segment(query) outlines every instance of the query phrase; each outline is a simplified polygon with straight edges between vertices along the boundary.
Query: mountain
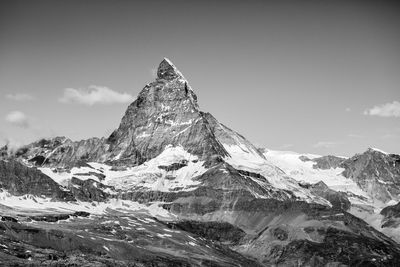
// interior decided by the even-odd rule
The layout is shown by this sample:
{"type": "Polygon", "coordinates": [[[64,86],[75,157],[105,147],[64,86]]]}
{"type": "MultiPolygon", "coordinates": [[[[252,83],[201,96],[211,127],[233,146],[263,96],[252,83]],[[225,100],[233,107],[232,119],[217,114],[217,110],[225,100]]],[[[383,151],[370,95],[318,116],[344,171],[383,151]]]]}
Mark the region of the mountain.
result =
{"type": "Polygon", "coordinates": [[[391,200],[400,200],[400,156],[393,154],[387,154],[384,152],[370,148],[364,153],[356,155],[345,161],[341,165],[345,170],[343,175],[353,180],[365,191],[374,198],[386,203],[391,200]]]}
{"type": "Polygon", "coordinates": [[[69,201],[73,201],[75,200],[72,194],[49,177],[38,170],[31,169],[18,162],[12,160],[8,161],[0,160],[0,184],[2,189],[7,191],[11,194],[17,196],[25,195],[29,194],[50,197],[57,200],[69,201]]]}
{"type": "MultiPolygon", "coordinates": [[[[351,164],[345,158],[308,155],[295,155],[258,149],[241,135],[222,124],[210,114],[201,111],[195,93],[180,71],[167,58],[159,64],[155,81],[146,85],[133,103],[129,105],[118,128],[107,138],[94,138],[75,142],[65,137],[40,140],[12,152],[4,148],[2,152],[5,174],[10,180],[1,186],[3,191],[0,196],[2,217],[0,224],[0,260],[15,265],[70,265],[77,264],[101,266],[275,266],[395,266],[400,264],[400,245],[353,214],[354,203],[366,203],[371,199],[368,192],[358,184],[357,179],[369,180],[357,171],[365,166],[364,161],[351,164]],[[40,190],[28,189],[32,180],[36,183],[51,184],[40,190]],[[13,190],[12,184],[22,183],[25,190],[13,190]],[[15,172],[11,164],[16,164],[27,171],[15,172]],[[58,198],[60,190],[72,198],[58,198]]],[[[384,160],[376,164],[387,164],[384,160]]]]}
{"type": "Polygon", "coordinates": [[[400,201],[400,166],[399,155],[386,153],[378,149],[370,148],[364,152],[354,155],[353,157],[347,158],[332,156],[324,156],[301,154],[290,152],[274,151],[266,149],[262,149],[266,158],[299,182],[310,184],[323,183],[327,185],[330,190],[334,190],[349,200],[351,204],[348,211],[354,215],[361,218],[369,223],[378,230],[390,236],[400,242],[400,237],[398,224],[388,222],[395,218],[394,213],[386,211],[392,210],[392,205],[400,201]]]}

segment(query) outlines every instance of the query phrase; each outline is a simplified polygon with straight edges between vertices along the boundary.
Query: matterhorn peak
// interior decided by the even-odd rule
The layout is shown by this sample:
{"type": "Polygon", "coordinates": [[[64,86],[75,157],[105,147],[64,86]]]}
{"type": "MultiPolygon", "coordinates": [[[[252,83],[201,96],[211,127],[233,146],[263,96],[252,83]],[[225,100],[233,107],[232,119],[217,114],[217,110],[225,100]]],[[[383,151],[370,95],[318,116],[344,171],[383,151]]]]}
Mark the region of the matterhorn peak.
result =
{"type": "Polygon", "coordinates": [[[157,77],[161,79],[170,80],[172,80],[176,78],[180,78],[184,79],[183,75],[168,58],[164,58],[160,64],[159,65],[157,72],[157,77]]]}

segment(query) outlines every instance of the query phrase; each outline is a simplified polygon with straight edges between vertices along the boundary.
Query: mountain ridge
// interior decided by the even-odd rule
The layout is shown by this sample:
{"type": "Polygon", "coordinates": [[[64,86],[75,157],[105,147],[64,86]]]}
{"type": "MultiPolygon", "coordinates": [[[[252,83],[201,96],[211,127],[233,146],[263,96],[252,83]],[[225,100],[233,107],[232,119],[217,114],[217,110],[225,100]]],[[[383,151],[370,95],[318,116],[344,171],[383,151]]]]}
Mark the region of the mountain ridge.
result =
{"type": "MultiPolygon", "coordinates": [[[[259,150],[243,136],[219,122],[211,114],[199,110],[196,95],[185,78],[170,60],[164,58],[157,69],[157,78],[143,88],[134,102],[129,105],[118,128],[107,138],[93,138],[77,141],[62,137],[41,140],[21,148],[11,155],[5,155],[5,165],[17,162],[28,172],[11,178],[11,182],[29,183],[29,173],[43,172],[40,178],[68,191],[74,197],[74,201],[54,199],[42,196],[42,192],[29,191],[24,195],[12,195],[12,187],[1,184],[0,209],[5,222],[0,222],[0,240],[14,238],[18,246],[34,245],[39,252],[48,247],[66,256],[58,255],[57,264],[72,263],[77,250],[93,260],[107,263],[107,257],[122,259],[119,266],[127,266],[132,258],[146,266],[180,265],[187,266],[243,266],[247,264],[266,266],[277,265],[323,266],[331,264],[393,266],[400,264],[400,245],[353,214],[353,209],[368,205],[373,198],[358,181],[371,181],[360,174],[365,165],[370,173],[378,170],[397,174],[397,165],[390,166],[389,156],[373,151],[350,160],[331,156],[318,158],[259,150]],[[33,219],[44,217],[62,218],[57,225],[45,220],[27,226],[33,219]],[[51,229],[55,235],[44,235],[43,229],[51,229]],[[74,212],[85,214],[84,218],[73,216],[74,212]],[[238,233],[234,239],[230,234],[230,230],[238,233]],[[153,262],[146,262],[143,258],[151,258],[153,262]],[[338,179],[345,184],[334,184],[338,179]],[[80,233],[71,238],[71,233],[80,233]],[[34,210],[26,209],[29,204],[34,210]],[[346,166],[349,171],[343,175],[346,166]],[[40,216],[32,216],[32,211],[40,216]]],[[[12,256],[0,246],[0,259],[12,256]]],[[[388,185],[381,190],[390,190],[388,185]]]]}

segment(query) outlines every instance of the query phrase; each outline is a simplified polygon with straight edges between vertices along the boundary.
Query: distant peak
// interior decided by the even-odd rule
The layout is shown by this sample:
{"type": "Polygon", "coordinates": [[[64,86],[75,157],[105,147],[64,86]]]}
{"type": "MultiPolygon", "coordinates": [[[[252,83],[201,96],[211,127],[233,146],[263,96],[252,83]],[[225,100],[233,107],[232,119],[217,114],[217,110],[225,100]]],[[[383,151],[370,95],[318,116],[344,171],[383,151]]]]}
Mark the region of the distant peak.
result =
{"type": "Polygon", "coordinates": [[[366,151],[373,152],[377,152],[387,155],[388,153],[384,151],[377,148],[368,148],[368,150],[366,151]]]}
{"type": "Polygon", "coordinates": [[[169,80],[170,80],[174,79],[178,77],[183,78],[183,76],[181,73],[175,66],[168,58],[164,58],[159,65],[157,72],[158,79],[159,78],[169,80]]]}

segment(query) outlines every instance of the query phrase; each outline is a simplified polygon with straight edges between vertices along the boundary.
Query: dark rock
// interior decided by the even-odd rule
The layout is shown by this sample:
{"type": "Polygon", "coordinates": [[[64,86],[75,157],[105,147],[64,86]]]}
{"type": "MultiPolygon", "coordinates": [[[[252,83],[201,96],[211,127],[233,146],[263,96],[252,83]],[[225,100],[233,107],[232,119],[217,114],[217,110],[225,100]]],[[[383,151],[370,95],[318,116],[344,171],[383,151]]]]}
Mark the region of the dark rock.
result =
{"type": "Polygon", "coordinates": [[[100,181],[104,180],[106,176],[104,174],[95,172],[89,172],[87,173],[77,173],[74,175],[79,176],[93,176],[97,177],[100,181]]]}
{"type": "Polygon", "coordinates": [[[39,155],[37,156],[36,156],[28,160],[28,161],[33,163],[37,166],[41,166],[47,163],[47,158],[45,156],[39,155]]]}
{"type": "Polygon", "coordinates": [[[90,213],[83,211],[78,211],[74,213],[73,212],[72,216],[79,217],[86,217],[90,216],[90,213]]]}
{"type": "Polygon", "coordinates": [[[10,216],[1,216],[1,221],[15,222],[16,224],[18,221],[18,220],[10,216]]]}
{"type": "Polygon", "coordinates": [[[31,194],[37,196],[44,196],[63,201],[73,201],[75,200],[71,193],[52,180],[51,178],[34,168],[29,168],[18,162],[13,160],[3,161],[5,160],[0,160],[0,188],[7,190],[10,193],[18,196],[26,194],[31,194]]]}
{"type": "Polygon", "coordinates": [[[112,191],[116,190],[111,186],[107,186],[92,179],[82,180],[75,177],[72,177],[69,188],[73,194],[78,200],[85,201],[94,201],[103,202],[107,200],[111,195],[110,193],[104,192],[108,190],[107,189],[112,191]]]}
{"type": "Polygon", "coordinates": [[[348,198],[347,197],[346,193],[340,192],[335,191],[329,188],[326,184],[321,181],[315,184],[314,184],[309,187],[310,191],[316,195],[326,199],[327,200],[331,203],[334,209],[344,210],[348,210],[350,208],[351,204],[348,198]]]}
{"type": "Polygon", "coordinates": [[[367,193],[374,198],[386,202],[392,200],[392,196],[396,196],[400,194],[400,155],[390,154],[385,154],[379,151],[373,149],[369,149],[362,154],[358,154],[344,161],[340,166],[346,170],[343,173],[344,176],[353,180],[367,193]]]}
{"type": "Polygon", "coordinates": [[[70,215],[68,214],[47,214],[49,215],[37,216],[32,216],[28,217],[32,220],[37,221],[56,222],[62,220],[66,220],[70,218],[70,215]]]}
{"type": "Polygon", "coordinates": [[[364,236],[360,236],[333,228],[328,228],[322,245],[318,243],[307,240],[296,240],[291,242],[285,246],[281,246],[279,250],[272,252],[277,258],[276,263],[284,265],[290,265],[294,264],[302,266],[324,266],[331,262],[335,262],[349,266],[396,266],[400,264],[400,256],[398,248],[392,248],[383,242],[372,239],[364,236]]]}
{"type": "Polygon", "coordinates": [[[271,230],[271,231],[274,237],[275,237],[279,240],[283,241],[288,239],[288,234],[286,230],[282,228],[278,227],[271,230]]]}
{"type": "Polygon", "coordinates": [[[388,206],[381,210],[380,214],[384,216],[384,218],[382,221],[382,228],[391,227],[396,227],[400,225],[400,201],[398,204],[390,206],[388,206]]]}
{"type": "Polygon", "coordinates": [[[180,221],[174,224],[177,228],[197,235],[203,237],[207,239],[221,242],[226,243],[234,244],[238,244],[245,235],[246,235],[244,231],[237,227],[225,222],[210,222],[188,221],[180,221]]]}
{"type": "Polygon", "coordinates": [[[165,170],[169,172],[170,171],[175,171],[180,169],[188,165],[187,161],[183,160],[183,161],[178,163],[174,163],[168,166],[158,166],[158,168],[165,170]]]}
{"type": "Polygon", "coordinates": [[[29,219],[36,221],[57,222],[58,221],[70,219],[68,218],[73,217],[86,217],[90,216],[90,213],[82,211],[77,211],[77,212],[70,214],[48,214],[44,215],[30,216],[29,219]]]}
{"type": "Polygon", "coordinates": [[[315,163],[313,166],[314,169],[324,169],[322,170],[328,169],[340,167],[342,162],[346,160],[343,158],[330,155],[326,156],[312,159],[313,163],[314,161],[315,163]]]}
{"type": "Polygon", "coordinates": [[[0,159],[7,159],[9,155],[9,152],[8,145],[6,145],[0,148],[0,159]]]}

